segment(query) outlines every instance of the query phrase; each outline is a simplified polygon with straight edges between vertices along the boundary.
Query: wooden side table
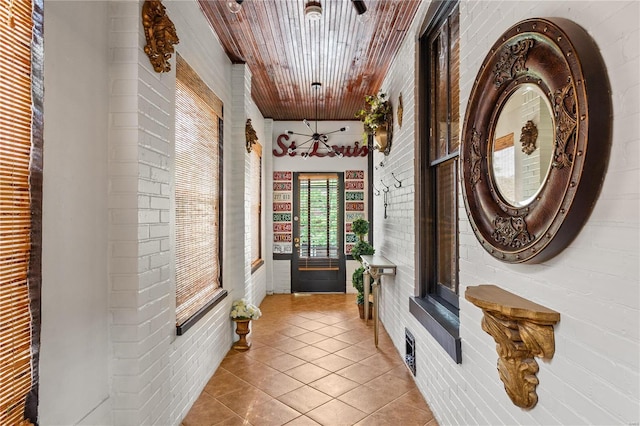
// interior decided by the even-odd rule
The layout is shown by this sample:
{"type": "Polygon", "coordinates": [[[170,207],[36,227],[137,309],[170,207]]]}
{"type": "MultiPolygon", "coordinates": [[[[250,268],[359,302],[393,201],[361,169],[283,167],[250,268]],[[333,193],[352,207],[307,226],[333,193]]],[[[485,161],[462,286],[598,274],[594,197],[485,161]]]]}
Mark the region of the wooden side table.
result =
{"type": "Polygon", "coordinates": [[[362,261],[365,270],[363,274],[364,292],[364,315],[366,323],[368,323],[369,313],[369,275],[374,281],[372,285],[373,289],[373,305],[374,311],[373,315],[374,327],[374,338],[375,346],[378,347],[379,321],[379,295],[380,277],[384,275],[396,276],[396,265],[391,262],[385,257],[378,255],[361,255],[362,261]]]}

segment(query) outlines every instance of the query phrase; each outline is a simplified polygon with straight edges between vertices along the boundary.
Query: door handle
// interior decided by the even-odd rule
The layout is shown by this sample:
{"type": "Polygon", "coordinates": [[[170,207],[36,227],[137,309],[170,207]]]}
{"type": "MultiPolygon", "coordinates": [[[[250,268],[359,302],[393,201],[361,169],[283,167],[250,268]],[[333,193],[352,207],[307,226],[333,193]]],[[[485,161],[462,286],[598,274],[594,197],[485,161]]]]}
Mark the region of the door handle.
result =
{"type": "Polygon", "coordinates": [[[294,237],[294,242],[297,243],[299,243],[300,239],[301,238],[296,237],[295,239],[294,237]]]}

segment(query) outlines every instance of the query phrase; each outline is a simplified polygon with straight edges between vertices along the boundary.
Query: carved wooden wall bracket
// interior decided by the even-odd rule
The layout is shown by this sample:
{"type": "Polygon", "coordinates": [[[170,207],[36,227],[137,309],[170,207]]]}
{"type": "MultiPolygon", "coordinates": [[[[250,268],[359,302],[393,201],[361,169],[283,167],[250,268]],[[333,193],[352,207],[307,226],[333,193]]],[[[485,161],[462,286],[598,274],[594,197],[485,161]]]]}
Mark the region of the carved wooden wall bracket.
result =
{"type": "Polygon", "coordinates": [[[464,297],[483,311],[482,329],[494,338],[499,358],[497,368],[506,391],[514,404],[525,409],[531,409],[537,404],[538,398],[536,390],[539,381],[536,375],[539,368],[534,356],[548,360],[553,357],[555,351],[554,326],[560,319],[559,313],[530,301],[493,285],[468,286],[464,297]]]}
{"type": "Polygon", "coordinates": [[[252,125],[251,119],[247,119],[245,126],[245,141],[247,153],[251,153],[254,144],[258,143],[258,137],[256,132],[252,125]]]}
{"type": "Polygon", "coordinates": [[[157,73],[170,71],[171,66],[169,61],[174,50],[173,46],[179,43],[179,41],[174,24],[168,17],[164,6],[160,0],[146,0],[142,7],[142,20],[146,41],[147,43],[144,48],[145,53],[147,54],[154,69],[157,73]]]}

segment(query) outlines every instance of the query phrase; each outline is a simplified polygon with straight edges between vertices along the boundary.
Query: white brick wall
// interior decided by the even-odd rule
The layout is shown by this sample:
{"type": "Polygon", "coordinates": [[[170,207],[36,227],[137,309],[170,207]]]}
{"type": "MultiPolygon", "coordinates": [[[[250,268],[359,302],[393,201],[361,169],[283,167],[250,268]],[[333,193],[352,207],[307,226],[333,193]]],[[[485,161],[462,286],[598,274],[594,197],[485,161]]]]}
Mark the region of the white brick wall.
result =
{"type": "Polygon", "coordinates": [[[111,111],[112,115],[110,192],[111,244],[112,261],[110,266],[113,357],[113,392],[114,424],[179,424],[230,347],[233,337],[231,322],[228,316],[230,303],[234,298],[247,297],[259,305],[266,291],[266,278],[263,267],[252,275],[246,242],[251,231],[245,228],[245,187],[248,158],[244,149],[244,123],[250,110],[254,122],[261,130],[262,118],[250,99],[250,75],[244,66],[231,66],[195,2],[166,2],[167,11],[176,27],[180,42],[176,49],[220,98],[225,106],[224,158],[223,285],[230,295],[182,336],[175,336],[175,311],[173,185],[175,70],[162,74],[155,73],[142,49],[145,41],[139,21],[141,2],[118,2],[111,5],[112,33],[111,111]],[[127,28],[123,34],[118,28],[127,28]]]}
{"type": "MultiPolygon", "coordinates": [[[[536,265],[510,265],[496,261],[480,246],[471,230],[460,198],[460,295],[468,285],[491,283],[561,312],[561,322],[555,327],[556,353],[550,362],[539,362],[538,406],[527,412],[512,405],[496,372],[497,356],[492,338],[480,329],[481,311],[460,297],[462,352],[462,364],[456,365],[408,311],[408,299],[414,292],[414,199],[413,165],[415,133],[415,80],[414,76],[416,28],[421,24],[428,5],[423,4],[415,23],[382,86],[396,106],[398,95],[402,91],[405,117],[402,128],[394,127],[394,146],[384,165],[375,171],[375,181],[392,182],[391,171],[404,182],[401,189],[391,188],[387,220],[382,217],[382,197],[375,197],[375,240],[378,251],[399,265],[397,277],[384,281],[381,313],[385,326],[400,351],[404,353],[404,326],[416,336],[418,365],[416,381],[441,424],[629,424],[639,422],[639,247],[639,160],[638,140],[639,104],[639,2],[507,2],[465,2],[461,2],[461,116],[466,111],[466,103],[476,74],[490,47],[507,28],[524,18],[555,16],[571,19],[586,29],[599,47],[609,73],[614,113],[611,155],[604,185],[591,217],[571,245],[552,260],[536,265]]],[[[378,164],[383,157],[377,153],[373,164],[378,164]]]]}

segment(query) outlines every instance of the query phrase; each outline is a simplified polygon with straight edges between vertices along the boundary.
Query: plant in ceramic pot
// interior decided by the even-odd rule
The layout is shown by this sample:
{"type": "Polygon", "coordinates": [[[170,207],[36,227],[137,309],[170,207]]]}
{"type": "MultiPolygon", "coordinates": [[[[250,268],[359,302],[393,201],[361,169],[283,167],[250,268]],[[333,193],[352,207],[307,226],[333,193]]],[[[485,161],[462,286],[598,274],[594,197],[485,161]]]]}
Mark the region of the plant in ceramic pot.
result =
{"type": "Polygon", "coordinates": [[[388,140],[389,126],[391,122],[392,112],[392,106],[385,93],[380,93],[376,95],[365,95],[365,107],[360,110],[354,115],[363,122],[363,126],[365,131],[365,140],[367,135],[371,134],[375,136],[377,144],[377,149],[381,152],[386,152],[388,145],[388,140]]]}
{"type": "Polygon", "coordinates": [[[246,335],[250,333],[249,324],[251,320],[256,320],[260,318],[262,314],[260,309],[243,298],[236,300],[232,303],[232,307],[230,315],[232,319],[236,324],[236,333],[239,337],[238,341],[234,343],[233,348],[239,351],[245,351],[249,349],[252,344],[246,340],[246,335]]]}
{"type": "MultiPolygon", "coordinates": [[[[364,240],[364,236],[369,232],[369,222],[363,219],[357,219],[352,224],[351,231],[359,237],[359,241],[354,246],[351,251],[353,258],[362,264],[361,255],[373,255],[376,251],[369,242],[364,240]]],[[[360,314],[360,318],[364,318],[364,280],[363,275],[365,267],[361,266],[356,269],[352,275],[352,284],[357,291],[357,296],[356,300],[360,314]]],[[[373,283],[373,279],[370,278],[369,286],[373,283]]],[[[369,315],[371,315],[372,309],[369,310],[369,315]]]]}

